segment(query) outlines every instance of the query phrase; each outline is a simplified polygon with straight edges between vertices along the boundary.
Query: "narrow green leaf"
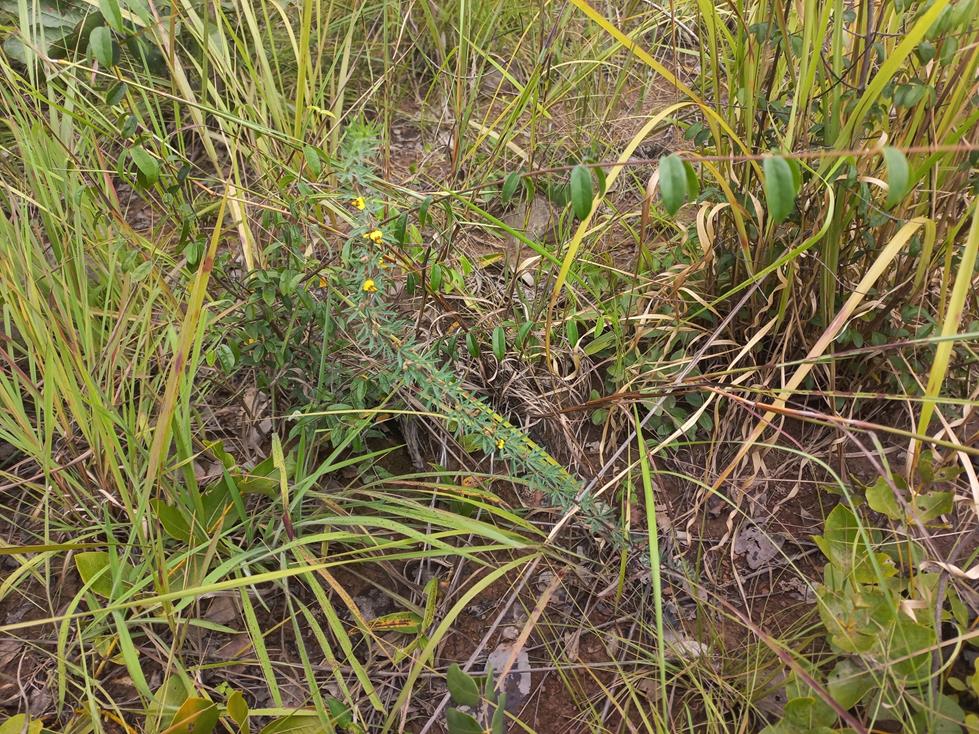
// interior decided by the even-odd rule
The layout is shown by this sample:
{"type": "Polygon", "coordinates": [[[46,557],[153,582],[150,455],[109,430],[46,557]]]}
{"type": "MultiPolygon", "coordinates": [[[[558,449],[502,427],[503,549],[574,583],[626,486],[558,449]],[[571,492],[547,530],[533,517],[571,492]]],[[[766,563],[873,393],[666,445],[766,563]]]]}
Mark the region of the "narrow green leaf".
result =
{"type": "Polygon", "coordinates": [[[401,213],[395,222],[393,230],[393,235],[394,239],[397,243],[402,245],[406,243],[406,236],[408,220],[408,216],[407,213],[401,213]]]}
{"type": "Polygon", "coordinates": [[[904,199],[908,191],[910,175],[908,162],[903,152],[895,148],[888,146],[883,149],[883,156],[887,172],[888,184],[888,192],[885,204],[886,208],[891,209],[904,199]]]}
{"type": "Polygon", "coordinates": [[[764,187],[769,216],[776,223],[780,223],[786,219],[794,208],[797,191],[796,186],[796,178],[793,174],[791,167],[785,159],[779,156],[773,156],[765,159],[763,165],[765,177],[764,187]]]}
{"type": "Polygon", "coordinates": [[[466,337],[466,343],[469,354],[474,358],[479,357],[480,351],[479,343],[474,334],[470,332],[466,337]]]}
{"type": "Polygon", "coordinates": [[[478,706],[481,700],[478,687],[474,679],[460,668],[458,664],[453,663],[448,669],[446,683],[453,702],[459,705],[474,707],[478,706]]]}
{"type": "Polygon", "coordinates": [[[419,227],[423,228],[427,225],[428,221],[429,208],[430,208],[432,201],[432,197],[427,195],[419,207],[418,214],[418,219],[419,227]]]}
{"type": "Polygon", "coordinates": [[[503,185],[501,193],[501,199],[504,204],[509,203],[512,199],[521,182],[522,174],[518,171],[513,171],[507,177],[503,185]]]}
{"type": "Polygon", "coordinates": [[[578,219],[583,220],[590,214],[593,200],[593,188],[591,172],[586,166],[579,164],[572,169],[570,177],[570,192],[573,211],[578,219]]]}
{"type": "Polygon", "coordinates": [[[313,146],[307,145],[303,145],[303,152],[307,167],[313,178],[318,178],[322,170],[322,162],[318,151],[313,146]]]}
{"type": "Polygon", "coordinates": [[[674,215],[688,199],[688,180],[687,171],[681,158],[675,154],[671,154],[660,159],[659,172],[659,187],[664,207],[670,215],[674,215]]]}

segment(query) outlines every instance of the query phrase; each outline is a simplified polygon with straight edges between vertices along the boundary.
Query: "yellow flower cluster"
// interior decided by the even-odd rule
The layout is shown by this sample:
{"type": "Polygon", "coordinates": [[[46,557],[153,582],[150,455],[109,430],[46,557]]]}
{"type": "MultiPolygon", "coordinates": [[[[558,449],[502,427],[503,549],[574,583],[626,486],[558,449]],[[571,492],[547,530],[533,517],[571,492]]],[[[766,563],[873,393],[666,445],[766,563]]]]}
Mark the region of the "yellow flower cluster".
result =
{"type": "Polygon", "coordinates": [[[368,293],[377,293],[378,289],[373,279],[368,279],[363,282],[362,288],[363,292],[368,293]]]}
{"type": "Polygon", "coordinates": [[[352,206],[361,211],[365,210],[366,204],[364,198],[358,196],[351,201],[352,206]]]}
{"type": "Polygon", "coordinates": [[[383,240],[383,234],[380,229],[375,229],[363,235],[368,239],[372,241],[376,245],[380,245],[383,240]]]}

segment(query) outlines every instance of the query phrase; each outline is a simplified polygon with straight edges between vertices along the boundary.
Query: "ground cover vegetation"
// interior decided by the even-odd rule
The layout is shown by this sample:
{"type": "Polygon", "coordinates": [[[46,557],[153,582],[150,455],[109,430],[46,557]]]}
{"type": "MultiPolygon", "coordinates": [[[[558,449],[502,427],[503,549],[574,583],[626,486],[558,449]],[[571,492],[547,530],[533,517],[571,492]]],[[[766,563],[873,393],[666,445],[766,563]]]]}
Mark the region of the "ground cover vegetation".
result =
{"type": "Polygon", "coordinates": [[[979,732],[979,388],[977,262],[979,247],[979,2],[975,0],[675,0],[452,0],[0,0],[0,733],[147,732],[153,734],[368,732],[979,732]]]}

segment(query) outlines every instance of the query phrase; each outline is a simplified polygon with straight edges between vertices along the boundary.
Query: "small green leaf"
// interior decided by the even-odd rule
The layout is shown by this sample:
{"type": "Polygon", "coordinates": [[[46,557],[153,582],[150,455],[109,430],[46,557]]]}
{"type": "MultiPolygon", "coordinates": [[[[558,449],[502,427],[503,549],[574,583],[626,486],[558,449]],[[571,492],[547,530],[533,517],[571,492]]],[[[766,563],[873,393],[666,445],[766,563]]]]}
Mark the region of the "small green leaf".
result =
{"type": "Polygon", "coordinates": [[[219,718],[219,711],[213,702],[200,698],[188,698],[180,707],[174,717],[172,724],[162,734],[209,734],[214,730],[219,718]]]}
{"type": "Polygon", "coordinates": [[[154,263],[152,260],[146,260],[138,265],[130,274],[130,276],[133,282],[140,282],[146,278],[153,269],[154,263]]]}
{"type": "Polygon", "coordinates": [[[474,358],[479,357],[480,351],[479,343],[474,334],[470,332],[466,337],[466,344],[469,354],[474,358]]]}
{"type": "Polygon", "coordinates": [[[798,727],[798,731],[810,731],[819,727],[829,727],[836,723],[837,716],[831,707],[820,699],[813,696],[804,696],[792,699],[785,704],[784,711],[784,717],[786,722],[798,727]]]}
{"type": "Polygon", "coordinates": [[[234,691],[228,698],[226,702],[226,707],[227,715],[239,726],[239,731],[243,734],[248,734],[249,726],[249,708],[242,694],[238,691],[234,691]]]}
{"type": "Polygon", "coordinates": [[[437,576],[433,576],[426,585],[424,589],[424,595],[426,600],[422,622],[422,629],[425,630],[429,629],[435,620],[436,611],[439,587],[439,580],[437,576]]]}
{"type": "Polygon", "coordinates": [[[419,207],[418,214],[418,219],[419,227],[423,228],[427,225],[428,221],[429,208],[430,208],[432,201],[432,196],[426,196],[419,207]]]}
{"type": "Polygon", "coordinates": [[[406,243],[406,236],[408,220],[408,216],[407,213],[401,213],[397,219],[393,228],[393,237],[396,242],[402,245],[406,243]]]}
{"type": "Polygon", "coordinates": [[[770,218],[776,223],[780,223],[786,219],[794,208],[797,191],[796,186],[796,179],[788,162],[780,156],[772,156],[764,159],[763,168],[765,176],[764,186],[767,205],[770,218]]]}
{"type": "Polygon", "coordinates": [[[408,611],[400,611],[380,616],[372,620],[369,624],[370,629],[377,632],[396,632],[404,634],[416,634],[420,631],[422,619],[418,614],[408,611]]]}
{"type": "Polygon", "coordinates": [[[107,68],[111,67],[115,64],[116,56],[113,38],[111,29],[107,26],[99,26],[91,30],[89,35],[88,48],[88,55],[95,59],[100,65],[107,68]]]}
{"type": "Polygon", "coordinates": [[[180,510],[175,506],[159,500],[151,500],[151,506],[166,533],[172,538],[186,542],[189,541],[191,533],[188,521],[180,510]]]}
{"type": "Polygon", "coordinates": [[[501,199],[504,204],[509,203],[512,199],[521,182],[522,174],[518,171],[514,171],[509,174],[505,180],[501,192],[501,199]]]}
{"type": "Polygon", "coordinates": [[[449,668],[447,674],[447,686],[453,702],[459,705],[474,707],[478,706],[481,700],[479,690],[476,682],[470,675],[463,671],[458,664],[453,663],[449,668]]]}
{"type": "Polygon", "coordinates": [[[439,292],[443,281],[443,270],[441,265],[437,263],[432,265],[429,279],[430,287],[433,292],[439,292]]]}
{"type": "Polygon", "coordinates": [[[507,697],[505,693],[500,693],[496,702],[495,709],[492,716],[490,730],[491,734],[506,734],[506,720],[505,715],[506,711],[505,706],[507,697]]]}
{"type": "Polygon", "coordinates": [[[484,734],[484,731],[478,721],[470,715],[454,708],[448,708],[446,711],[446,721],[448,734],[484,734]]]}
{"type": "Polygon", "coordinates": [[[105,95],[105,100],[107,105],[112,106],[119,104],[124,97],[127,91],[127,85],[123,82],[117,82],[111,86],[105,95]]]}
{"type": "Polygon", "coordinates": [[[876,685],[871,675],[865,670],[857,666],[852,660],[845,659],[840,661],[829,675],[827,681],[827,687],[831,695],[843,708],[848,710],[857,704],[876,685]]]}
{"type": "Polygon", "coordinates": [[[566,322],[565,326],[566,336],[568,341],[571,346],[576,346],[580,338],[577,320],[572,318],[566,322]]]}
{"type": "Polygon", "coordinates": [[[570,192],[573,211],[579,220],[584,220],[591,212],[593,200],[593,188],[591,172],[586,166],[578,164],[572,169],[570,177],[570,192]]]}
{"type": "Polygon", "coordinates": [[[332,696],[327,699],[327,706],[336,726],[344,729],[350,727],[354,722],[351,710],[348,706],[338,699],[332,696]]]}
{"type": "Polygon", "coordinates": [[[294,713],[287,716],[274,720],[261,729],[260,734],[321,734],[325,731],[318,714],[294,713]]]}
{"type": "Polygon", "coordinates": [[[951,513],[953,506],[953,496],[951,492],[943,491],[933,491],[926,494],[917,495],[914,499],[913,505],[914,512],[920,522],[925,523],[929,522],[944,514],[951,513]]]}
{"type": "Polygon", "coordinates": [[[98,595],[108,598],[111,594],[113,585],[111,576],[109,552],[103,551],[89,551],[76,554],[74,558],[79,575],[84,583],[92,581],[91,590],[98,595]]]}
{"type": "Polygon", "coordinates": [[[303,146],[303,153],[307,167],[313,178],[318,178],[322,170],[322,161],[318,151],[314,147],[307,144],[303,146]]]}
{"type": "Polygon", "coordinates": [[[28,716],[24,714],[17,714],[0,723],[0,734],[41,734],[43,727],[43,723],[40,719],[36,720],[30,720],[28,716]]]}
{"type": "Polygon", "coordinates": [[[885,207],[889,209],[894,207],[904,199],[908,191],[910,175],[908,162],[903,152],[895,148],[888,146],[883,149],[883,156],[887,172],[888,184],[888,190],[885,207]]]}
{"type": "Polygon", "coordinates": [[[893,520],[899,520],[905,515],[894,493],[894,490],[882,476],[866,489],[866,497],[868,505],[874,510],[893,520]]]}
{"type": "Polygon", "coordinates": [[[139,185],[143,188],[148,188],[154,185],[159,179],[159,165],[157,160],[152,156],[141,146],[137,145],[129,149],[130,155],[137,168],[137,177],[139,185]]]}
{"type": "Polygon", "coordinates": [[[664,207],[670,215],[674,215],[688,199],[688,177],[686,168],[682,159],[674,153],[662,158],[659,165],[659,187],[664,207]]]}
{"type": "Polygon", "coordinates": [[[492,336],[492,350],[494,355],[498,361],[502,361],[506,354],[506,336],[504,328],[501,326],[497,326],[494,330],[492,336]]]}
{"type": "Polygon", "coordinates": [[[689,200],[693,201],[700,195],[700,185],[699,178],[696,171],[691,163],[687,161],[683,161],[687,180],[687,196],[689,200]]]}
{"type": "Polygon", "coordinates": [[[99,0],[99,8],[102,15],[105,20],[112,29],[121,33],[125,31],[120,7],[118,0],[99,0]]]}
{"type": "Polygon", "coordinates": [[[521,324],[517,331],[516,343],[518,348],[523,349],[526,344],[531,331],[534,325],[534,322],[528,321],[521,324]]]}

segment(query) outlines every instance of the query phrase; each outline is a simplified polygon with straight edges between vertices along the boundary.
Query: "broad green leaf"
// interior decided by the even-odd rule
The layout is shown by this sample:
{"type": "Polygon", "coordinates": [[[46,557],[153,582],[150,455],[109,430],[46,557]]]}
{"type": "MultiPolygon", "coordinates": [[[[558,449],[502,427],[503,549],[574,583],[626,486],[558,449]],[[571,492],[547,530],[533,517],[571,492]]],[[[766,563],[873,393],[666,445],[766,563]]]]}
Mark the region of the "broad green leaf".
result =
{"type": "Polygon", "coordinates": [[[144,188],[148,188],[154,185],[159,178],[159,166],[158,161],[141,146],[137,146],[130,148],[129,152],[137,168],[139,185],[144,188]]]}
{"type": "Polygon", "coordinates": [[[501,199],[504,204],[510,203],[520,184],[522,175],[519,171],[514,171],[509,174],[505,180],[501,192],[501,199]]]}
{"type": "Polygon", "coordinates": [[[796,184],[796,179],[788,162],[780,156],[772,156],[765,159],[763,163],[763,169],[765,176],[764,187],[769,216],[776,223],[780,223],[786,219],[793,210],[797,193],[796,184]]]}
{"type": "Polygon", "coordinates": [[[888,146],[883,149],[883,156],[887,172],[888,182],[888,191],[885,205],[888,209],[892,208],[903,200],[908,192],[910,176],[908,162],[903,152],[895,148],[888,146]]]}
{"type": "Polygon", "coordinates": [[[688,177],[687,170],[682,159],[674,153],[662,158],[659,165],[659,187],[664,207],[670,215],[674,215],[688,199],[688,177]]]}
{"type": "Polygon", "coordinates": [[[570,194],[573,211],[579,220],[584,220],[590,214],[593,201],[593,188],[591,172],[588,167],[579,164],[572,169],[570,177],[570,194]]]}
{"type": "Polygon", "coordinates": [[[506,354],[506,336],[504,328],[501,326],[497,326],[494,330],[492,336],[492,350],[494,355],[498,361],[502,361],[506,354]]]}
{"type": "Polygon", "coordinates": [[[448,708],[446,711],[446,721],[448,734],[483,734],[484,730],[480,725],[477,720],[470,715],[455,708],[448,708]]]}
{"type": "Polygon", "coordinates": [[[99,26],[91,30],[89,35],[88,48],[88,54],[93,58],[102,66],[107,68],[112,67],[115,63],[115,54],[114,43],[111,29],[106,26],[99,26]]]}
{"type": "Polygon", "coordinates": [[[209,734],[214,730],[219,718],[218,708],[214,703],[206,699],[193,697],[186,700],[180,707],[174,716],[173,723],[161,734],[209,734]]]}
{"type": "Polygon", "coordinates": [[[880,477],[875,483],[866,489],[866,497],[868,505],[874,510],[883,514],[891,520],[898,520],[905,516],[902,509],[894,494],[894,490],[884,478],[880,477]]]}
{"type": "Polygon", "coordinates": [[[481,698],[476,681],[470,675],[463,671],[458,664],[453,663],[449,668],[447,674],[447,686],[453,702],[459,705],[474,707],[479,705],[481,698]]]}

